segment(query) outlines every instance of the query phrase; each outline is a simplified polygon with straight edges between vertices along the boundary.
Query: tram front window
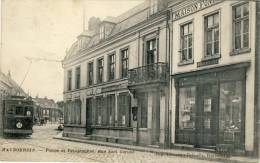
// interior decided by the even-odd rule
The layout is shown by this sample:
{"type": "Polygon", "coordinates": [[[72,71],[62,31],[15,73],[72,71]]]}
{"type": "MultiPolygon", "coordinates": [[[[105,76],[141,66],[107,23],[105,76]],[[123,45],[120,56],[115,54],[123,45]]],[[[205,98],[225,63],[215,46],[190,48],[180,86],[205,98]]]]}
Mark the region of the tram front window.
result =
{"type": "Polygon", "coordinates": [[[6,113],[9,114],[14,114],[14,112],[15,108],[11,107],[7,107],[6,113]]]}
{"type": "Polygon", "coordinates": [[[22,107],[16,107],[16,115],[19,115],[24,116],[24,108],[22,107]]]}
{"type": "Polygon", "coordinates": [[[30,107],[25,107],[25,112],[26,110],[25,116],[31,116],[32,114],[32,108],[30,107]]]}

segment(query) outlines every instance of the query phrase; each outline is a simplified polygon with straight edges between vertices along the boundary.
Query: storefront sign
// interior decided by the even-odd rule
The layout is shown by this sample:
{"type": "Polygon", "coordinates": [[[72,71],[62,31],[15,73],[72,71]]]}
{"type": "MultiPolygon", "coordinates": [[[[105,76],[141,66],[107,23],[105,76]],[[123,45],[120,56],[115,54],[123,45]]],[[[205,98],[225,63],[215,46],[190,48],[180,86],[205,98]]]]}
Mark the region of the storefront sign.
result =
{"type": "Polygon", "coordinates": [[[210,65],[217,64],[219,63],[219,59],[211,59],[213,60],[208,60],[202,61],[197,63],[197,67],[201,67],[210,65]]]}
{"type": "Polygon", "coordinates": [[[102,88],[94,88],[87,90],[86,93],[87,96],[99,94],[102,92],[101,89],[102,88]]]}
{"type": "Polygon", "coordinates": [[[76,99],[80,97],[80,92],[77,92],[72,94],[73,99],[76,99]]]}
{"type": "Polygon", "coordinates": [[[175,12],[173,12],[173,20],[176,20],[186,16],[203,9],[212,5],[220,1],[221,0],[201,0],[201,1],[194,3],[190,5],[185,8],[182,9],[175,12]]]}
{"type": "Polygon", "coordinates": [[[122,89],[126,89],[127,88],[127,84],[125,83],[121,83],[123,84],[108,86],[109,87],[104,87],[102,88],[102,92],[108,92],[117,90],[122,89]]]}
{"type": "Polygon", "coordinates": [[[65,99],[67,99],[68,100],[72,98],[72,94],[70,92],[69,94],[65,94],[65,99]]]}

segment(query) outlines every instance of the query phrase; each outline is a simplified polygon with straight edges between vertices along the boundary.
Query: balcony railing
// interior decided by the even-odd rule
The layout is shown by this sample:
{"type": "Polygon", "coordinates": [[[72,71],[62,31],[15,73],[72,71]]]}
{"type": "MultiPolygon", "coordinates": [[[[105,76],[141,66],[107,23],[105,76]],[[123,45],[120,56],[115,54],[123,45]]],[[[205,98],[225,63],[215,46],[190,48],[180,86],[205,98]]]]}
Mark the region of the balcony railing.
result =
{"type": "Polygon", "coordinates": [[[164,63],[155,63],[153,64],[152,64],[136,68],[129,70],[128,78],[129,86],[137,85],[141,84],[158,83],[166,83],[167,71],[166,64],[164,63]]]}

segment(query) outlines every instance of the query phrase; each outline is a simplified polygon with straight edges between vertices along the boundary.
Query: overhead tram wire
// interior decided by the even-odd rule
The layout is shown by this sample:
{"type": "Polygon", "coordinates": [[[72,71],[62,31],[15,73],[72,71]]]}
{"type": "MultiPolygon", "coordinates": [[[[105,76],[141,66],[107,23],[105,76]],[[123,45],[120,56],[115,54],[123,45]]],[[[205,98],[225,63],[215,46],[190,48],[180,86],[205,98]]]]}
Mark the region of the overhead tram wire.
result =
{"type": "Polygon", "coordinates": [[[28,57],[24,57],[29,61],[29,65],[26,73],[20,85],[20,88],[22,86],[29,73],[31,66],[33,61],[39,61],[52,62],[56,62],[61,63],[62,61],[63,60],[58,60],[50,59],[42,58],[28,57]]]}

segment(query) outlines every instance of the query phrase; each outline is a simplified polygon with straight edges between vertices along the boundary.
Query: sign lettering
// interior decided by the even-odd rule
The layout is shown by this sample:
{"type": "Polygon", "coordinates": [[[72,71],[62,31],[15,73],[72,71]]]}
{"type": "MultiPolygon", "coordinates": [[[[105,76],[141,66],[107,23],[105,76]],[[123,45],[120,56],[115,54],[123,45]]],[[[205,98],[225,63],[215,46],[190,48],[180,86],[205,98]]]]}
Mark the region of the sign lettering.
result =
{"type": "Polygon", "coordinates": [[[190,5],[183,9],[179,10],[175,12],[173,12],[173,19],[176,20],[188,15],[189,15],[195,12],[203,9],[216,3],[220,1],[221,0],[202,0],[198,2],[190,5]]]}

